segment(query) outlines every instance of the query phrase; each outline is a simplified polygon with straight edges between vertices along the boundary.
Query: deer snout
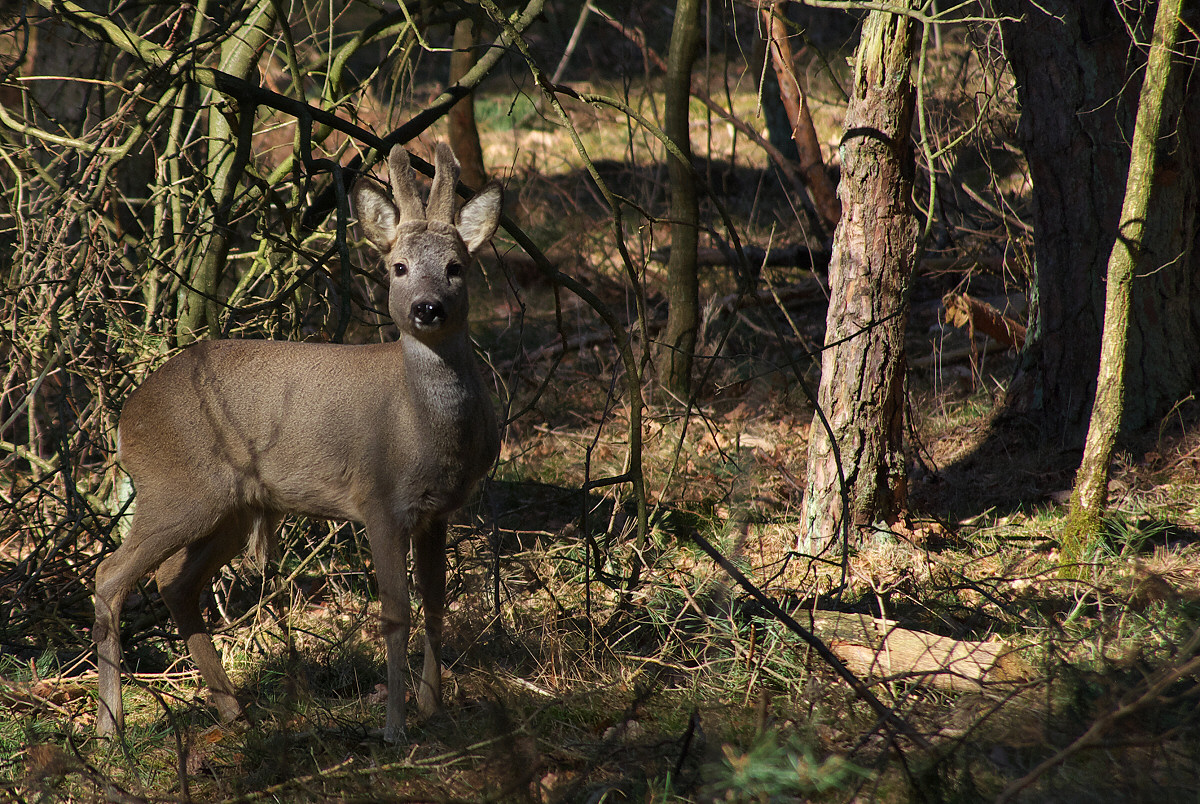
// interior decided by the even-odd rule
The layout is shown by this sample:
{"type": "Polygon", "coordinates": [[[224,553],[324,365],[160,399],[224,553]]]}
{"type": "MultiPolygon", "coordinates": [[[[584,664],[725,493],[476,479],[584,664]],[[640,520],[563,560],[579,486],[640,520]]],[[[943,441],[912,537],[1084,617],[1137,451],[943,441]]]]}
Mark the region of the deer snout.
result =
{"type": "Polygon", "coordinates": [[[419,301],[412,304],[411,315],[414,322],[421,326],[435,326],[441,324],[446,317],[445,309],[441,302],[419,301]]]}

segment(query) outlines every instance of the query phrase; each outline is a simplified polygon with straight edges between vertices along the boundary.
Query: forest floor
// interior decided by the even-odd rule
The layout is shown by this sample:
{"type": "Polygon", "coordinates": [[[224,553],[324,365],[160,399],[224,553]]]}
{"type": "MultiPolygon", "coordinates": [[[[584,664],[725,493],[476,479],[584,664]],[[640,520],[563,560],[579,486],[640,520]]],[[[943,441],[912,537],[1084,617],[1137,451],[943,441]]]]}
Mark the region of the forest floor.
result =
{"type": "MultiPolygon", "coordinates": [[[[19,630],[8,630],[0,681],[0,793],[15,800],[406,801],[1183,801],[1200,795],[1197,635],[1200,630],[1200,431],[1190,407],[1121,449],[1114,474],[1108,538],[1093,546],[1076,578],[1060,576],[1055,540],[1079,455],[1053,434],[1040,433],[1002,408],[1016,353],[946,323],[943,296],[964,291],[1019,319],[1025,314],[1015,258],[983,242],[948,244],[915,277],[908,339],[912,511],[905,521],[864,536],[845,561],[794,554],[807,448],[824,323],[825,278],[810,266],[766,265],[758,274],[759,304],[733,303],[740,278],[725,264],[704,268],[705,325],[698,392],[687,407],[648,384],[641,437],[651,531],[639,540],[629,486],[596,484],[626,471],[629,404],[613,339],[587,304],[545,282],[502,238],[475,291],[474,333],[494,371],[507,424],[500,463],[452,534],[445,656],[446,711],[429,721],[410,720],[408,746],[385,745],[369,731],[381,724],[386,689],[369,553],[359,528],[302,521],[286,524],[281,559],[265,581],[247,562],[224,571],[210,606],[219,644],[249,710],[249,721],[221,727],[151,584],[130,602],[125,616],[127,735],[108,744],[92,739],[95,675],[89,664],[90,600],[78,553],[40,564],[36,584],[20,582],[33,537],[8,519],[0,540],[0,568],[26,613],[19,630]],[[830,609],[888,620],[892,627],[968,645],[1002,645],[1016,656],[1015,670],[948,685],[919,673],[864,670],[867,690],[893,713],[884,719],[808,644],[697,547],[696,537],[716,546],[759,590],[808,628],[830,609]]],[[[506,166],[511,209],[553,260],[631,323],[637,304],[595,184],[552,126],[501,127],[503,100],[495,100],[497,121],[484,114],[487,162],[506,166]]],[[[701,164],[732,210],[744,245],[815,248],[777,179],[756,158],[718,159],[710,154],[754,153],[716,126],[701,164]]],[[[649,145],[634,160],[596,144],[598,173],[622,196],[660,201],[666,173],[649,145]]],[[[662,223],[626,227],[647,294],[649,327],[662,319],[662,223]]],[[[710,204],[708,249],[728,245],[710,204]]]]}
{"type": "MultiPolygon", "coordinates": [[[[1094,548],[1082,581],[1060,578],[1054,541],[1078,455],[996,419],[1012,355],[990,355],[981,366],[965,357],[911,373],[914,453],[911,518],[863,542],[844,565],[793,554],[811,410],[791,381],[771,375],[716,381],[686,420],[675,405],[650,405],[644,429],[647,486],[656,524],[644,545],[635,545],[629,497],[610,487],[582,494],[585,481],[620,473],[626,444],[621,400],[612,390],[613,356],[598,348],[564,354],[534,407],[509,424],[501,464],[453,535],[445,659],[446,713],[428,722],[410,722],[411,744],[399,750],[373,737],[386,696],[369,557],[359,531],[306,522],[288,525],[277,575],[261,584],[252,567],[237,565],[220,579],[212,615],[223,626],[217,639],[249,708],[250,723],[219,727],[152,586],[126,613],[128,734],[109,747],[92,740],[94,672],[86,668],[87,595],[68,564],[40,580],[45,596],[39,655],[3,667],[5,789],[24,800],[119,798],[123,800],[638,801],[704,800],[967,801],[995,799],[1011,789],[1015,801],[1185,801],[1200,788],[1195,659],[1200,586],[1197,430],[1174,423],[1121,455],[1114,479],[1110,539],[1094,548]],[[756,586],[810,628],[814,609],[858,612],[961,644],[1001,643],[1018,651],[1020,672],[955,691],[907,673],[864,673],[870,690],[925,743],[895,733],[815,653],[692,545],[692,533],[718,546],[756,586]]],[[[919,291],[914,297],[912,362],[956,349],[919,291]]],[[[539,374],[517,374],[509,387],[538,388],[539,374]]]]}

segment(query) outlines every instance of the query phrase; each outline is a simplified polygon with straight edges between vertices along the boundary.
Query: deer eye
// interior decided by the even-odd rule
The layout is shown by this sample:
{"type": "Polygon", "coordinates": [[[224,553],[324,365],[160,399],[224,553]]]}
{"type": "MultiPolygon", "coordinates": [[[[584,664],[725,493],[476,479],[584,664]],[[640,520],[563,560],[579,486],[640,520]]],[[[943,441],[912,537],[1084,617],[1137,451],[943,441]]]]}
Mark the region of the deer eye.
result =
{"type": "Polygon", "coordinates": [[[394,264],[393,268],[393,272],[396,277],[402,277],[406,275],[408,271],[408,267],[405,263],[399,262],[394,264]]]}
{"type": "Polygon", "coordinates": [[[463,272],[463,266],[456,260],[449,263],[446,268],[447,277],[452,278],[456,278],[461,276],[463,272]]]}

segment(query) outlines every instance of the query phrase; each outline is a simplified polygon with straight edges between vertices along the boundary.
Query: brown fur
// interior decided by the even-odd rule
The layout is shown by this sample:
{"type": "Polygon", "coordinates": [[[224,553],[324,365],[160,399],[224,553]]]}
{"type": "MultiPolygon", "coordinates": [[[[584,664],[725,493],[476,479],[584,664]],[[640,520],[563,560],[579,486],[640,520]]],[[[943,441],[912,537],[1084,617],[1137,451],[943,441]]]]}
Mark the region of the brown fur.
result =
{"type": "Polygon", "coordinates": [[[411,543],[416,581],[423,598],[426,620],[425,663],[416,698],[424,715],[440,707],[440,644],[444,606],[446,520],[497,458],[499,443],[494,415],[467,336],[468,298],[465,272],[471,258],[495,232],[501,205],[499,185],[486,188],[454,216],[458,165],[448,146],[440,145],[428,208],[420,200],[406,152],[398,146],[390,153],[391,198],[371,180],[361,179],[351,193],[365,235],[381,253],[390,279],[389,310],[402,335],[397,342],[359,346],[258,341],[203,342],[190,347],[157,370],[127,399],[118,428],[119,456],[137,491],[137,505],[128,537],[96,570],[94,634],[100,685],[98,732],[105,735],[123,727],[120,675],[119,615],[125,598],[136,581],[151,571],[224,720],[242,712],[202,619],[198,599],[216,571],[253,542],[256,553],[288,512],[365,524],[381,593],[388,668],[387,740],[404,739],[407,644],[412,620],[406,563],[411,543]]]}

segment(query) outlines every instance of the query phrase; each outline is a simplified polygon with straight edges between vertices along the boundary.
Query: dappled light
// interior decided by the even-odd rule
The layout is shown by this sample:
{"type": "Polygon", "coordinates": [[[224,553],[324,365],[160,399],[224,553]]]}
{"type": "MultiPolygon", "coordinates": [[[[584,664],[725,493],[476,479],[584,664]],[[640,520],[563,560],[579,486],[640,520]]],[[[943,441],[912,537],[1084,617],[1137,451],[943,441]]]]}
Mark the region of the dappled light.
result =
{"type": "Polygon", "coordinates": [[[1063,536],[1098,385],[1108,262],[1116,238],[1157,6],[1146,2],[989,0],[979,3],[368,3],[116,4],[42,0],[0,8],[0,660],[0,794],[15,801],[1096,801],[1193,800],[1200,792],[1200,502],[1200,285],[1196,284],[1200,147],[1194,11],[1178,14],[1143,225],[1133,245],[1124,388],[1096,528],[1064,547],[1063,536]],[[172,542],[221,547],[191,562],[172,542]],[[462,170],[456,201],[445,178],[462,170]],[[382,356],[409,353],[401,371],[382,356]]]}

